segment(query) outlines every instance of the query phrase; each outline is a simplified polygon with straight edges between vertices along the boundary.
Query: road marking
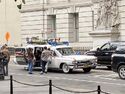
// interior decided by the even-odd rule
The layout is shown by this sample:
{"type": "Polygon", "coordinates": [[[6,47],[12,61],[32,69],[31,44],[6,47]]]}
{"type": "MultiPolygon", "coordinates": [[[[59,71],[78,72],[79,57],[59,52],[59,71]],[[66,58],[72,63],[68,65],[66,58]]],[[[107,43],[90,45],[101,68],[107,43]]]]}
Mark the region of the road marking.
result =
{"type": "Polygon", "coordinates": [[[117,72],[116,74],[103,75],[97,75],[93,76],[101,79],[114,80],[118,80],[114,78],[117,78],[118,76],[117,72]]]}
{"type": "MultiPolygon", "coordinates": [[[[121,83],[123,84],[114,83],[110,82],[103,82],[105,81],[101,82],[103,81],[99,81],[85,80],[75,79],[74,77],[74,79],[62,77],[57,77],[47,76],[46,74],[44,75],[35,75],[25,74],[25,76],[32,77],[42,77],[50,79],[59,79],[72,81],[85,82],[94,83],[101,84],[99,83],[103,84],[116,85],[121,86],[125,86],[125,84],[121,83]]],[[[11,75],[17,75],[24,76],[24,74],[21,74],[11,73],[11,75]]]]}

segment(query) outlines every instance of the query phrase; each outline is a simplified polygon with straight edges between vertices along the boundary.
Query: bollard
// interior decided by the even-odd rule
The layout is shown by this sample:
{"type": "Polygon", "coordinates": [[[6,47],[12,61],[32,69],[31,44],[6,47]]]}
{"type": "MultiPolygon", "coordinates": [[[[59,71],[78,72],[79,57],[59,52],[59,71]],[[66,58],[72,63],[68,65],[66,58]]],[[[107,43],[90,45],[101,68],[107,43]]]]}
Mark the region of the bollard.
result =
{"type": "Polygon", "coordinates": [[[98,94],[101,94],[101,89],[100,85],[98,85],[98,89],[97,90],[98,94]]]}
{"type": "Polygon", "coordinates": [[[52,80],[49,80],[49,94],[52,94],[52,80]]]}
{"type": "Polygon", "coordinates": [[[13,78],[11,74],[10,77],[10,94],[13,94],[13,78]]]}

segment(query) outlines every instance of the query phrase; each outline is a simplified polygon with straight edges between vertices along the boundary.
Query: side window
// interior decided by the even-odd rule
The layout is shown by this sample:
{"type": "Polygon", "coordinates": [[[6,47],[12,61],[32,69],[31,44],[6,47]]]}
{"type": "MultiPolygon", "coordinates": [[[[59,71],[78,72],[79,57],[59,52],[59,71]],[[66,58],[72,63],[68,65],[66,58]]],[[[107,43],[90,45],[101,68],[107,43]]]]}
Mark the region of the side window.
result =
{"type": "Polygon", "coordinates": [[[111,45],[111,49],[110,47],[111,50],[116,50],[117,46],[115,45],[111,45]]]}
{"type": "Polygon", "coordinates": [[[101,50],[110,50],[110,44],[108,43],[104,45],[101,47],[101,50]]]}

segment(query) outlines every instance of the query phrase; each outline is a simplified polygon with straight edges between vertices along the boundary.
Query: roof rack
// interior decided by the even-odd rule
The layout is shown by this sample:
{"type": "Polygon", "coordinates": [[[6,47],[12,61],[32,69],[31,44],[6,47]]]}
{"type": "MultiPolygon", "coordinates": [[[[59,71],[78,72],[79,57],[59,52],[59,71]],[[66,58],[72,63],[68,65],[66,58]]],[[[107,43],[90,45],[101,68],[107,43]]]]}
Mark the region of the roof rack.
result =
{"type": "Polygon", "coordinates": [[[48,41],[48,44],[52,46],[65,45],[69,46],[67,45],[69,45],[69,42],[65,41],[61,42],[52,41],[48,41]]]}

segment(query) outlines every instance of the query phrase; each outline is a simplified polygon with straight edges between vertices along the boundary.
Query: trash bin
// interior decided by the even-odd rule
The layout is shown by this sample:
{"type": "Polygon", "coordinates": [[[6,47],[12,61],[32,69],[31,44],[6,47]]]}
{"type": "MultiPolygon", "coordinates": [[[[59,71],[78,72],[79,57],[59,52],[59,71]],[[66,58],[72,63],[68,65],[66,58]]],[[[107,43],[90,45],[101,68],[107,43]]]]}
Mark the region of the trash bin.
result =
{"type": "Polygon", "coordinates": [[[4,75],[4,66],[2,61],[3,59],[3,57],[0,52],[0,80],[4,80],[5,76],[4,75]]]}

